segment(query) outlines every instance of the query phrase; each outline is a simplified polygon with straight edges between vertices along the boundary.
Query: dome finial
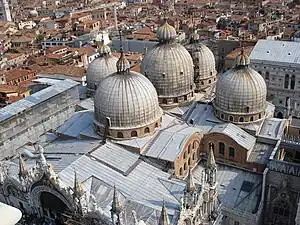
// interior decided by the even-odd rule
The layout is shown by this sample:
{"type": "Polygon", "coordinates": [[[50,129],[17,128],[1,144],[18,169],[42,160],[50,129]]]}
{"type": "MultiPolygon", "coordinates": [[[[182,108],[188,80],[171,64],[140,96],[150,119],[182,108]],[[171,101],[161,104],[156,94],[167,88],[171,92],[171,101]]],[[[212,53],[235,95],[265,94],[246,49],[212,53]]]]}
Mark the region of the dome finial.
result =
{"type": "Polygon", "coordinates": [[[248,56],[247,55],[246,53],[245,55],[244,47],[241,48],[241,53],[236,57],[234,66],[235,68],[248,66],[250,64],[250,60],[248,56]]]}
{"type": "Polygon", "coordinates": [[[157,32],[157,38],[158,38],[160,42],[167,42],[175,39],[177,35],[175,28],[168,23],[166,18],[164,18],[164,22],[163,25],[158,28],[156,34],[157,32]]]}
{"type": "Polygon", "coordinates": [[[120,57],[116,64],[117,68],[117,73],[122,73],[129,72],[130,67],[130,63],[129,62],[125,57],[124,52],[122,47],[121,46],[120,52],[120,54],[121,52],[120,57]]]}

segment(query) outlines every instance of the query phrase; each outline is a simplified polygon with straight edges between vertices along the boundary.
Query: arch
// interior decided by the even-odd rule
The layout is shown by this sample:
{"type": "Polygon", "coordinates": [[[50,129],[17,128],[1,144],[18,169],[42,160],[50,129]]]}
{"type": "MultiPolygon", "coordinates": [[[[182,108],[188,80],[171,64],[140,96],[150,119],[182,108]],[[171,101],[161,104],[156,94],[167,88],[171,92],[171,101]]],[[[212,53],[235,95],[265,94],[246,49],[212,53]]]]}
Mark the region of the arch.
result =
{"type": "Polygon", "coordinates": [[[254,117],[252,115],[250,118],[250,121],[253,121],[254,119],[254,117]]]}
{"type": "Polygon", "coordinates": [[[192,156],[192,160],[195,160],[195,151],[192,156]]]}
{"type": "Polygon", "coordinates": [[[240,117],[239,120],[239,122],[244,122],[244,117],[240,117]]]}
{"type": "Polygon", "coordinates": [[[260,120],[262,116],[260,112],[259,114],[259,118],[260,120]]]}
{"type": "Polygon", "coordinates": [[[187,98],[187,95],[184,95],[184,99],[186,102],[187,98]]]}
{"type": "Polygon", "coordinates": [[[229,147],[229,158],[233,158],[234,160],[235,156],[235,149],[233,147],[229,147]]]}
{"type": "Polygon", "coordinates": [[[150,133],[150,129],[151,128],[147,127],[144,129],[144,133],[150,133]]]}
{"type": "Polygon", "coordinates": [[[184,170],[187,170],[187,163],[185,161],[184,166],[184,170]]]}
{"type": "Polygon", "coordinates": [[[188,218],[184,220],[184,225],[192,225],[190,218],[188,218]]]}
{"type": "Polygon", "coordinates": [[[186,159],[186,152],[184,152],[183,157],[183,159],[186,159]]]}
{"type": "Polygon", "coordinates": [[[230,115],[229,117],[229,121],[231,121],[232,122],[233,120],[233,116],[230,115]]]}
{"type": "Polygon", "coordinates": [[[288,88],[289,84],[289,76],[290,75],[286,74],[284,80],[284,88],[288,88]]]}
{"type": "Polygon", "coordinates": [[[219,155],[220,155],[224,156],[225,154],[225,144],[223,142],[219,142],[219,155]]]}
{"type": "Polygon", "coordinates": [[[283,113],[279,111],[280,112],[278,112],[276,117],[282,119],[283,119],[283,113]]]}
{"type": "Polygon", "coordinates": [[[245,106],[245,112],[248,113],[249,113],[250,109],[248,105],[246,108],[245,106]]]}
{"type": "Polygon", "coordinates": [[[123,133],[121,132],[117,132],[117,138],[123,138],[123,133]]]}
{"type": "Polygon", "coordinates": [[[291,89],[294,89],[295,87],[295,75],[292,75],[291,80],[291,89]]]}
{"type": "Polygon", "coordinates": [[[179,170],[179,175],[182,176],[183,174],[183,168],[181,166],[179,170]]]}
{"type": "Polygon", "coordinates": [[[188,147],[188,154],[190,154],[191,150],[191,144],[189,144],[188,147]]]}
{"type": "Polygon", "coordinates": [[[174,99],[174,103],[178,103],[178,98],[176,96],[174,99]]]}
{"type": "Polygon", "coordinates": [[[224,119],[224,114],[222,112],[220,116],[221,116],[221,119],[224,119]]]}
{"type": "Polygon", "coordinates": [[[137,137],[137,130],[136,132],[135,130],[131,132],[131,137],[137,137]]]}
{"type": "Polygon", "coordinates": [[[190,167],[191,163],[191,158],[189,158],[188,160],[188,164],[190,167]]]}
{"type": "Polygon", "coordinates": [[[40,201],[44,212],[47,211],[49,212],[49,215],[47,215],[53,219],[55,218],[55,216],[51,216],[59,213],[64,213],[68,208],[66,204],[59,198],[55,195],[49,192],[42,192],[40,195],[40,201]]]}
{"type": "MultiPolygon", "coordinates": [[[[273,205],[272,210],[272,216],[274,224],[274,225],[289,224],[289,222],[291,214],[291,204],[285,199],[280,198],[280,199],[274,201],[272,205],[273,205]]],[[[281,194],[284,195],[286,194],[281,194]]]]}
{"type": "Polygon", "coordinates": [[[167,104],[167,99],[165,98],[163,98],[162,101],[163,104],[167,104]]]}

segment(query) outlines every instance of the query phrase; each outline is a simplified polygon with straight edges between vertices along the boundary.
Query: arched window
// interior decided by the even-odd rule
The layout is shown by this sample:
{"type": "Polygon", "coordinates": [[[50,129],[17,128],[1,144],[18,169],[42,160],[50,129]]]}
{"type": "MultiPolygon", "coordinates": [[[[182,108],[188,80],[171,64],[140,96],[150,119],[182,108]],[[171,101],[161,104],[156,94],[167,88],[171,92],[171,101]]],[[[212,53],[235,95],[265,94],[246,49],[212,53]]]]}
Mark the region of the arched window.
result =
{"type": "Polygon", "coordinates": [[[158,123],[155,123],[155,127],[157,128],[158,127],[158,123]]]}
{"type": "Polygon", "coordinates": [[[283,119],[283,113],[282,112],[278,112],[277,114],[277,118],[283,119]]]}
{"type": "Polygon", "coordinates": [[[204,85],[204,82],[202,80],[201,85],[204,85]]]}
{"type": "Polygon", "coordinates": [[[239,122],[244,122],[244,117],[240,117],[239,120],[239,122]]]}
{"type": "Polygon", "coordinates": [[[162,102],[163,104],[167,104],[167,99],[165,98],[163,98],[162,102]]]}
{"type": "Polygon", "coordinates": [[[261,119],[261,112],[259,115],[259,119],[261,119]]]}
{"type": "Polygon", "coordinates": [[[144,129],[144,133],[150,133],[150,131],[149,127],[147,127],[144,129]]]}
{"type": "Polygon", "coordinates": [[[221,114],[221,119],[224,119],[224,114],[221,114]]]}
{"type": "Polygon", "coordinates": [[[269,80],[269,71],[266,71],[265,78],[265,80],[269,80]]]}
{"type": "Polygon", "coordinates": [[[187,98],[187,95],[184,95],[184,99],[186,102],[187,98]]]}
{"type": "Polygon", "coordinates": [[[193,141],[193,143],[192,148],[195,149],[197,145],[197,141],[193,141]]]}
{"type": "Polygon", "coordinates": [[[233,116],[229,116],[229,121],[233,121],[233,116]]]}
{"type": "Polygon", "coordinates": [[[189,158],[188,160],[188,164],[190,167],[191,163],[191,158],[189,158]]]}
{"type": "Polygon", "coordinates": [[[182,166],[179,171],[180,176],[184,175],[183,174],[183,171],[182,166]]]}
{"type": "Polygon", "coordinates": [[[254,119],[254,117],[252,115],[250,118],[250,121],[253,121],[254,119]]]}
{"type": "Polygon", "coordinates": [[[178,103],[178,98],[176,96],[174,99],[174,103],[178,103]]]}
{"type": "Polygon", "coordinates": [[[225,144],[223,142],[219,142],[219,155],[224,156],[225,154],[225,144]]]}
{"type": "Polygon", "coordinates": [[[192,160],[195,160],[195,151],[192,156],[192,160]]]}
{"type": "Polygon", "coordinates": [[[132,131],[131,133],[131,137],[137,137],[137,131],[132,131]]]}
{"type": "Polygon", "coordinates": [[[284,84],[284,88],[288,88],[289,84],[289,75],[287,74],[285,75],[284,84]]]}
{"type": "Polygon", "coordinates": [[[235,154],[235,149],[233,147],[229,147],[229,158],[233,158],[234,160],[235,154]]]}
{"type": "Polygon", "coordinates": [[[117,135],[118,138],[123,138],[123,133],[122,132],[118,132],[117,135]]]}
{"type": "Polygon", "coordinates": [[[245,107],[246,114],[247,113],[249,113],[249,106],[245,107]]]}
{"type": "Polygon", "coordinates": [[[191,144],[189,144],[188,147],[188,154],[190,154],[191,148],[191,144]]]}
{"type": "Polygon", "coordinates": [[[192,124],[194,124],[194,120],[192,119],[190,120],[190,124],[194,125],[192,124]]]}
{"type": "Polygon", "coordinates": [[[209,83],[210,85],[211,81],[210,79],[208,83],[209,83]]]}
{"type": "Polygon", "coordinates": [[[183,157],[183,159],[186,159],[186,152],[184,152],[183,157]]]}
{"type": "Polygon", "coordinates": [[[284,200],[280,200],[275,203],[277,204],[274,204],[273,211],[274,216],[276,217],[278,216],[282,218],[282,217],[286,217],[288,218],[290,214],[290,207],[288,203],[284,200]]]}
{"type": "Polygon", "coordinates": [[[291,89],[294,89],[295,87],[295,75],[292,75],[291,80],[291,89]]]}
{"type": "Polygon", "coordinates": [[[187,163],[185,161],[184,166],[184,170],[187,170],[187,163]]]}

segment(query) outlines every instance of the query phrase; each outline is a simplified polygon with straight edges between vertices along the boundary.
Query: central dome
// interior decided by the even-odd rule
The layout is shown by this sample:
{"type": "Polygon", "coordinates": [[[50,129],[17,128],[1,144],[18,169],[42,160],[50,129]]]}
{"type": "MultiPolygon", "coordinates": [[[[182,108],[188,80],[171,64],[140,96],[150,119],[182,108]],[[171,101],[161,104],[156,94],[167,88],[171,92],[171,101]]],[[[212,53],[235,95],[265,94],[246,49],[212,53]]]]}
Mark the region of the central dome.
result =
{"type": "Polygon", "coordinates": [[[239,123],[245,123],[255,121],[261,119],[265,115],[267,90],[265,81],[261,75],[250,67],[249,66],[250,61],[247,55],[246,56],[243,51],[240,55],[238,55],[235,61],[234,67],[219,77],[216,86],[216,96],[213,103],[214,103],[215,112],[216,116],[222,120],[239,123]]]}
{"type": "Polygon", "coordinates": [[[117,71],[116,64],[118,60],[117,58],[111,55],[111,51],[109,47],[105,45],[103,39],[102,39],[101,43],[98,47],[97,52],[98,50],[99,57],[89,64],[86,75],[87,83],[87,93],[89,96],[93,96],[97,89],[98,84],[100,83],[102,79],[103,79],[109,75],[117,71]]]}
{"type": "Polygon", "coordinates": [[[103,134],[109,119],[108,137],[116,138],[123,138],[140,137],[154,132],[156,127],[160,125],[161,121],[162,111],[158,103],[156,90],[150,81],[143,75],[133,71],[129,71],[129,62],[127,61],[122,53],[120,58],[117,63],[117,72],[107,77],[100,82],[99,87],[95,95],[95,118],[94,122],[98,132],[103,134]]]}
{"type": "Polygon", "coordinates": [[[157,90],[159,102],[161,106],[167,108],[185,104],[192,100],[194,96],[194,86],[193,78],[194,74],[192,58],[187,50],[182,45],[175,43],[176,33],[175,28],[171,26],[165,21],[165,24],[158,28],[157,35],[159,42],[156,46],[144,56],[141,66],[141,71],[152,83],[157,90]]]}

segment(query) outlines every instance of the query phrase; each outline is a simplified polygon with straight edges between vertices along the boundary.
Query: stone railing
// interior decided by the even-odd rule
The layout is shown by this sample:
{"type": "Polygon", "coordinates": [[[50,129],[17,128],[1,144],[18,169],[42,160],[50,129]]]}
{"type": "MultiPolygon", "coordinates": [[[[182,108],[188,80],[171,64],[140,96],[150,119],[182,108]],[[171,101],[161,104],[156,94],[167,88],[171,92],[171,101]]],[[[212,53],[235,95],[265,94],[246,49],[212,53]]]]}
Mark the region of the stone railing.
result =
{"type": "Polygon", "coordinates": [[[283,161],[278,160],[274,159],[269,162],[268,167],[269,169],[275,171],[296,176],[300,176],[300,164],[299,164],[283,161]]]}

